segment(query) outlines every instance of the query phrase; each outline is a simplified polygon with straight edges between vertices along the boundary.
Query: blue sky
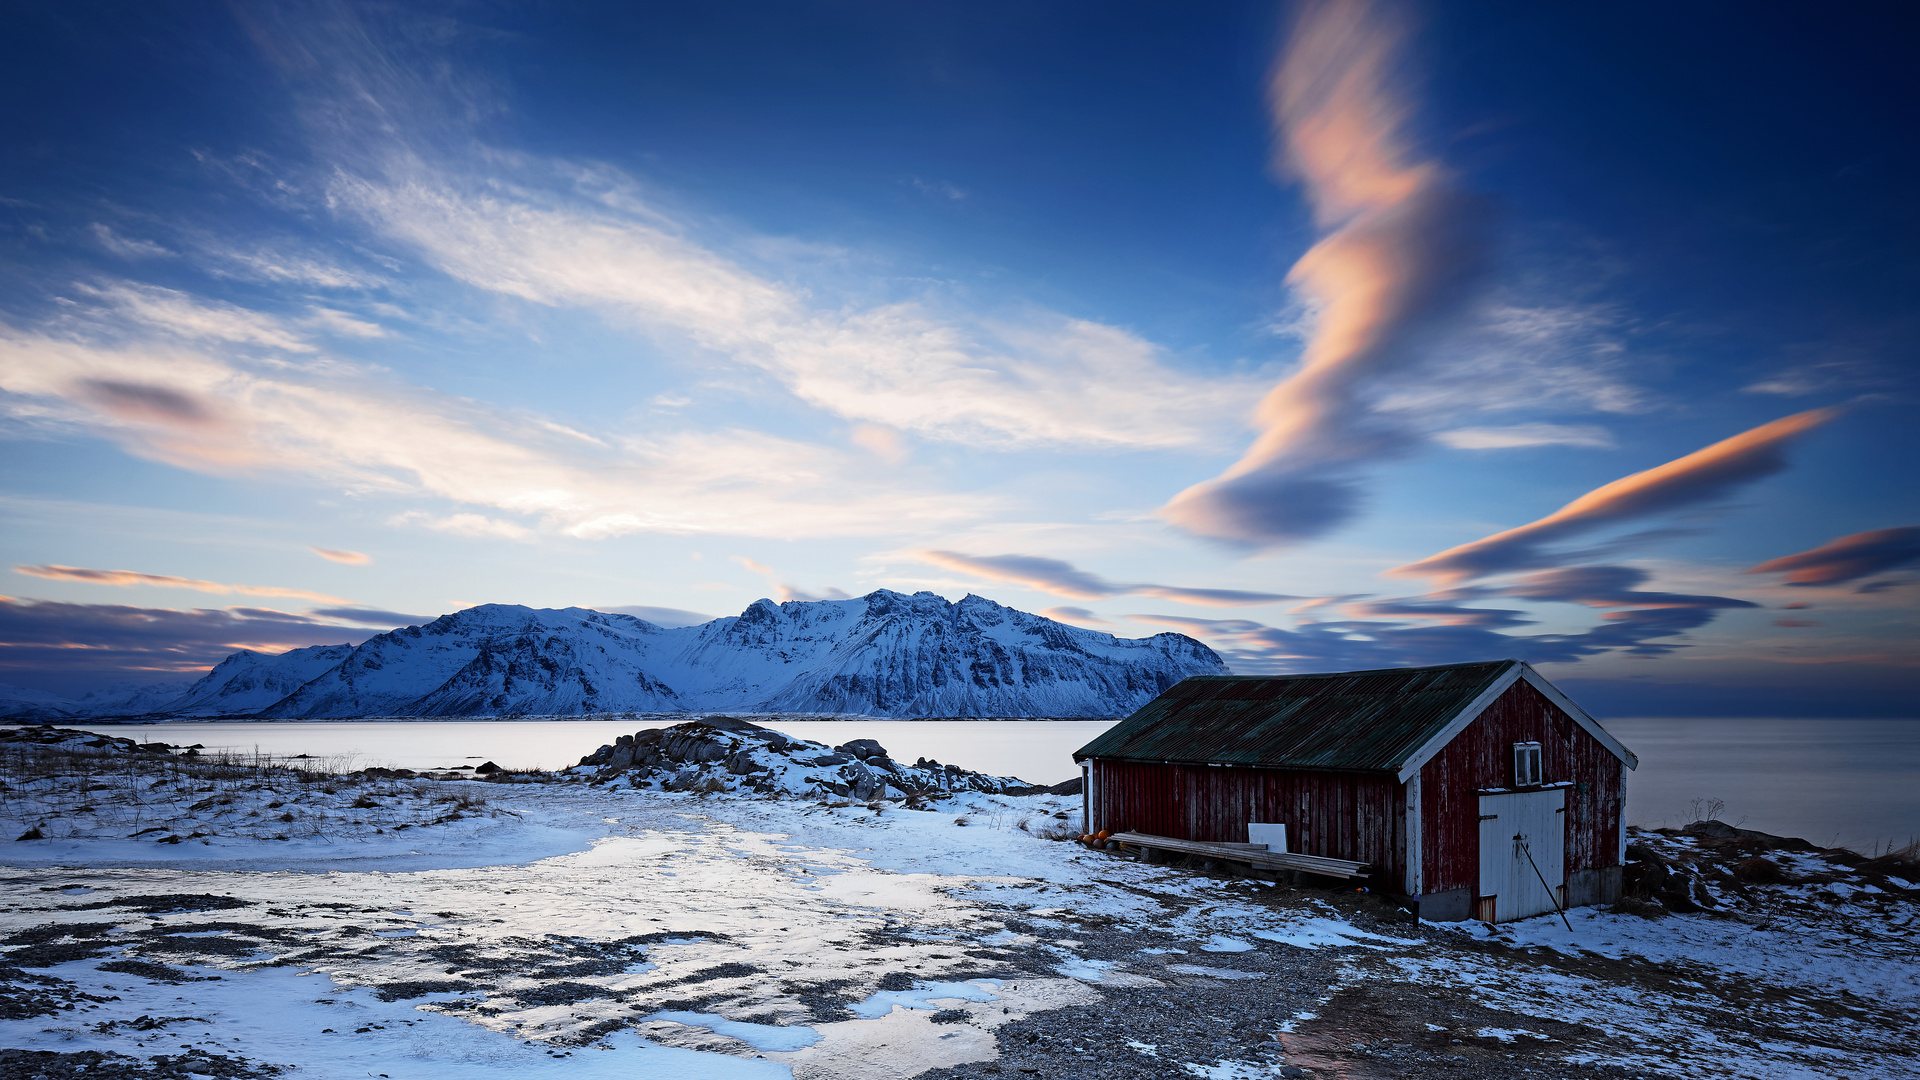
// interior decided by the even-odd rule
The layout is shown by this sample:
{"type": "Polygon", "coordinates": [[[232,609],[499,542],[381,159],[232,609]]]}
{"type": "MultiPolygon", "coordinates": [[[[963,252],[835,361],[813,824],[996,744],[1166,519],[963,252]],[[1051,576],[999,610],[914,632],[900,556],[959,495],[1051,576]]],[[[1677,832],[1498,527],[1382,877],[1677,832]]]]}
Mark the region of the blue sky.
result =
{"type": "Polygon", "coordinates": [[[1604,714],[1912,714],[1920,525],[1912,363],[1919,337],[1913,74],[1893,12],[1746,7],[1333,4],[562,4],[9,5],[0,158],[0,513],[8,567],[0,680],[55,690],[187,676],[231,650],[340,642],[480,602],[633,609],[667,620],[735,613],[752,601],[920,589],[982,596],[1129,637],[1175,629],[1214,644],[1238,671],[1322,670],[1521,655],[1604,714]]]}

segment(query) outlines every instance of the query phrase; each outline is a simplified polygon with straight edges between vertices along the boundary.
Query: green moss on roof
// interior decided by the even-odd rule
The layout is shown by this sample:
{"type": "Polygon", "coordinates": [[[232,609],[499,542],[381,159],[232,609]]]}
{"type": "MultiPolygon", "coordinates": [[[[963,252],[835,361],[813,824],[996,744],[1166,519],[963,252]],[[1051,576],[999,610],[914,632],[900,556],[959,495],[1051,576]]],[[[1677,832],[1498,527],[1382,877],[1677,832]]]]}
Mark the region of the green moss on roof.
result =
{"type": "Polygon", "coordinates": [[[1267,677],[1199,676],[1182,681],[1076,752],[1075,759],[1092,758],[1352,771],[1394,771],[1519,662],[1503,660],[1442,666],[1267,677]]]}

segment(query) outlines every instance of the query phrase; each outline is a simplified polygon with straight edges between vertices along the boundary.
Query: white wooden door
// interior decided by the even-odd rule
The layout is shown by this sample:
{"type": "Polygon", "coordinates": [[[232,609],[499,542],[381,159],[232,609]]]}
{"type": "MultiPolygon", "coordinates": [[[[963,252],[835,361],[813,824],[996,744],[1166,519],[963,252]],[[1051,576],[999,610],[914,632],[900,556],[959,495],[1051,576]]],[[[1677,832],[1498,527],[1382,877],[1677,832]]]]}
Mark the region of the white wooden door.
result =
{"type": "Polygon", "coordinates": [[[1491,921],[1510,921],[1555,910],[1556,902],[1564,897],[1564,789],[1543,790],[1480,796],[1480,917],[1488,917],[1487,899],[1491,899],[1491,921]]]}

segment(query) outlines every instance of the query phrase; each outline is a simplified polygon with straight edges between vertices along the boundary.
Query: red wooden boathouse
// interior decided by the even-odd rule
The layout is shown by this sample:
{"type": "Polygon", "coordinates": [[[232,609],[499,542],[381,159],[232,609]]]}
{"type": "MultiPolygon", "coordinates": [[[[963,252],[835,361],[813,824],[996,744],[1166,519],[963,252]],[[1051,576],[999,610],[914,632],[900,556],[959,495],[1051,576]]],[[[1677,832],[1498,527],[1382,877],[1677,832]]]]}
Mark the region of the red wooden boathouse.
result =
{"type": "Polygon", "coordinates": [[[1284,824],[1288,851],[1365,862],[1424,919],[1505,921],[1565,907],[1612,902],[1620,893],[1624,843],[1624,775],[1638,764],[1633,754],[1527,664],[1508,661],[1272,677],[1205,676],[1185,679],[1076,753],[1085,770],[1089,829],[1138,832],[1198,841],[1248,843],[1250,823],[1284,824]]]}

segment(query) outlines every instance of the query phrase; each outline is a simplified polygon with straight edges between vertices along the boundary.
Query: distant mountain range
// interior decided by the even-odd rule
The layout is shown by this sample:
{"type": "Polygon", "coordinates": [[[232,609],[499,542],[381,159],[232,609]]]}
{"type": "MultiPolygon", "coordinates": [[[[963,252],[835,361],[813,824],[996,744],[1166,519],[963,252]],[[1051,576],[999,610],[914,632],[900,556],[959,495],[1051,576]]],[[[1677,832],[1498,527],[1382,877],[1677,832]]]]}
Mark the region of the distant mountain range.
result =
{"type": "Polygon", "coordinates": [[[27,719],[139,716],[153,718],[264,718],[525,716],[636,712],[830,713],[901,717],[1047,716],[1096,717],[1123,716],[1186,676],[1227,673],[1218,655],[1198,641],[1172,632],[1131,640],[1074,627],[970,595],[955,604],[934,593],[880,590],[856,599],[778,603],[762,599],[738,616],[668,629],[634,616],[580,608],[536,609],[510,605],[480,605],[351,645],[316,646],[274,655],[236,651],[191,686],[124,687],[76,701],[0,686],[0,716],[27,719]]]}

